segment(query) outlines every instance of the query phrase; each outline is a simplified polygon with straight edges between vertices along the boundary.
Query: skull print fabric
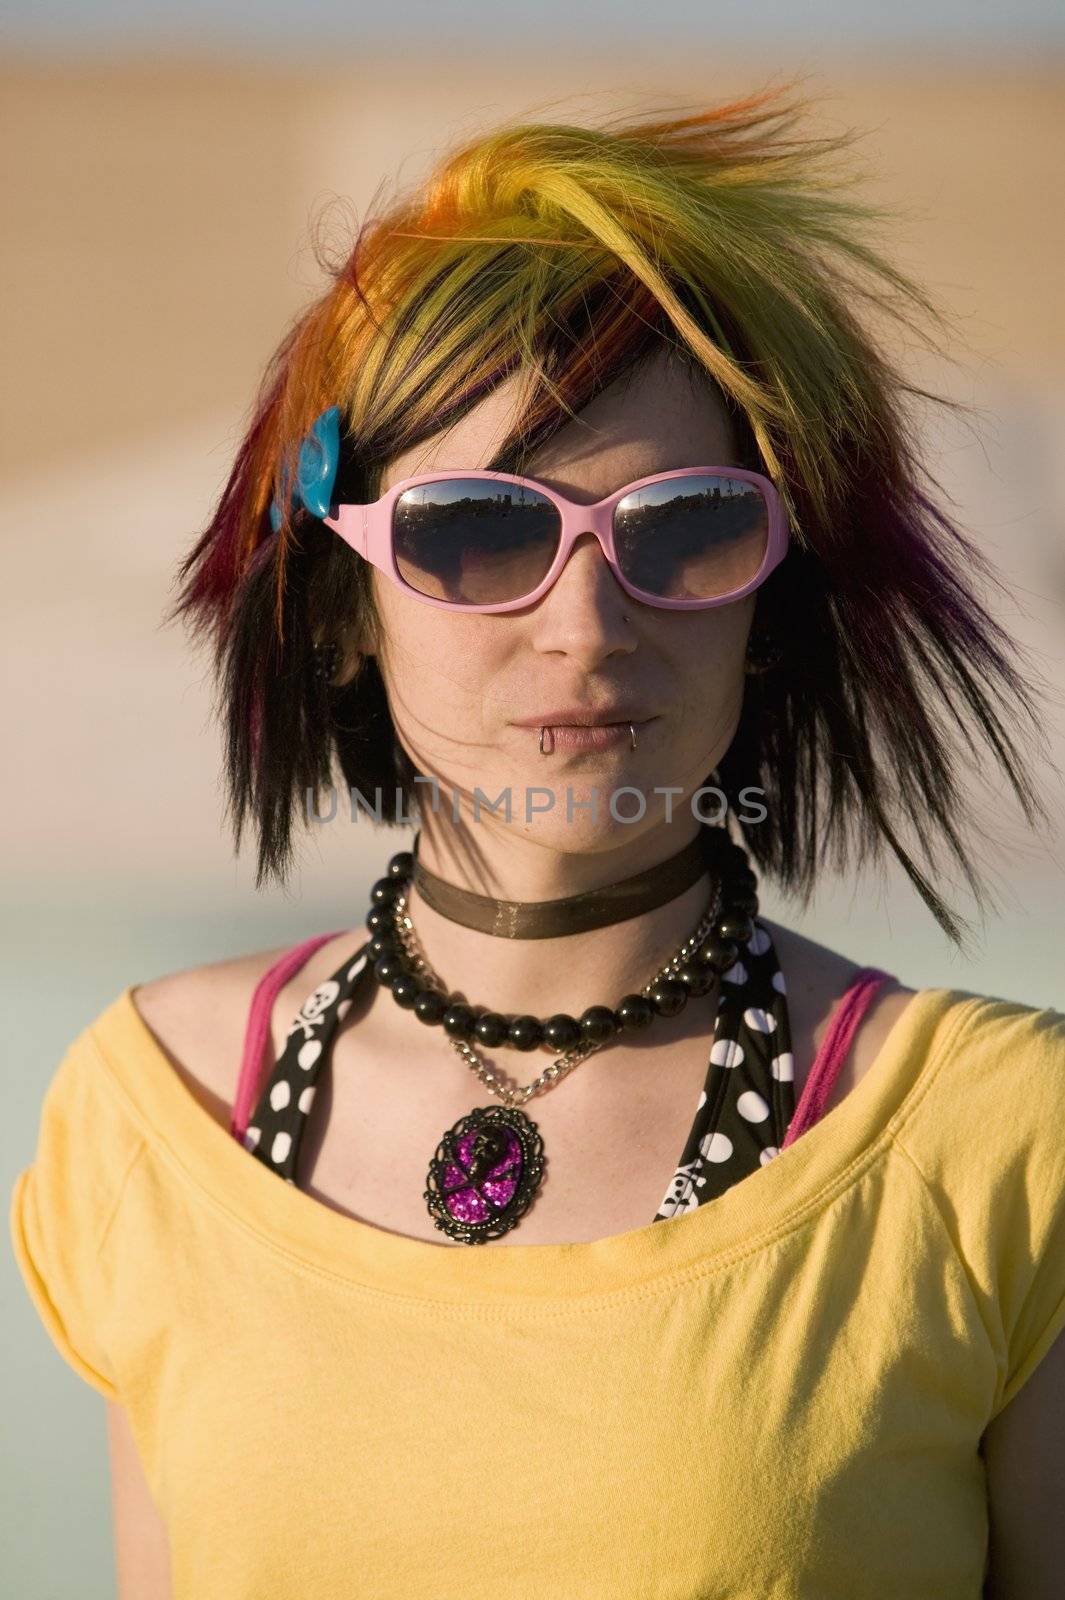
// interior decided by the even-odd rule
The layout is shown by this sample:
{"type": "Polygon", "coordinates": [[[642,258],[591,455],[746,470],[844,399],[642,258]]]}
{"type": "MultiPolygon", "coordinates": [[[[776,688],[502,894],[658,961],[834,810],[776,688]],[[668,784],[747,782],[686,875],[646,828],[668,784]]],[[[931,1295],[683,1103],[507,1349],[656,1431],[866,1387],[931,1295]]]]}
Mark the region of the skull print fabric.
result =
{"type": "MultiPolygon", "coordinates": [[[[709,1201],[777,1155],[795,1111],[792,1049],[784,980],[768,930],[755,918],[754,931],[734,965],[722,976],[705,1080],[687,1140],[653,1221],[665,1220],[709,1201]]],[[[292,1023],[283,1048],[264,1085],[243,1140],[253,1156],[290,1184],[296,1184],[302,1138],[313,1108],[316,1085],[334,1037],[362,985],[375,981],[365,944],[332,975],[309,994],[292,1023]]]]}
{"type": "Polygon", "coordinates": [[[769,933],[756,918],[754,932],[733,967],[723,974],[706,1077],[690,1132],[675,1173],[653,1220],[663,1220],[707,1202],[777,1155],[795,1111],[793,1060],[785,982],[769,933]]]}

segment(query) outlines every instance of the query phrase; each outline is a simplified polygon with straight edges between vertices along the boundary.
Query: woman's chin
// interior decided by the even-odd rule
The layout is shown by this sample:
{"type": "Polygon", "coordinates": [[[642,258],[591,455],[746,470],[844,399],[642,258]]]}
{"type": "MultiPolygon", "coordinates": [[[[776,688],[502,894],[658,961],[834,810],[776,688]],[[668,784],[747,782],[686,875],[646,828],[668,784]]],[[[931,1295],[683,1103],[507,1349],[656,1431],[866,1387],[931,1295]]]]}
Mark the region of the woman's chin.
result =
{"type": "Polygon", "coordinates": [[[680,850],[691,832],[691,816],[687,811],[675,812],[667,824],[661,796],[646,795],[646,805],[641,804],[635,789],[611,791],[609,784],[594,796],[587,787],[575,786],[559,794],[545,788],[530,792],[533,808],[529,814],[515,814],[506,832],[559,855],[607,854],[632,847],[664,828],[677,836],[676,849],[680,850]]]}

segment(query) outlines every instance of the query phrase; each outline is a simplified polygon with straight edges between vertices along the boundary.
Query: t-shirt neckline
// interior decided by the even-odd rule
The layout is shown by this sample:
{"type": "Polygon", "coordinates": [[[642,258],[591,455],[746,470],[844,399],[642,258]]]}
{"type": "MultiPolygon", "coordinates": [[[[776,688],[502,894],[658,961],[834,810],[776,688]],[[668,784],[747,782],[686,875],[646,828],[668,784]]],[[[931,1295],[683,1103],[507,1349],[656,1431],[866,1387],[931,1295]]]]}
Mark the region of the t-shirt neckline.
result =
{"type": "Polygon", "coordinates": [[[541,1305],[662,1289],[720,1267],[792,1230],[858,1178],[890,1142],[892,1131],[939,1056],[981,1000],[964,991],[939,988],[916,991],[891,1028],[873,1064],[843,1100],[773,1159],[711,1201],[678,1215],[593,1241],[558,1244],[440,1245],[392,1232],[337,1210],[279,1177],[251,1156],[193,1095],[136,1006],[130,984],[90,1027],[90,1034],[148,1142],[175,1168],[265,1244],[312,1269],[394,1298],[461,1306],[541,1305]]]}

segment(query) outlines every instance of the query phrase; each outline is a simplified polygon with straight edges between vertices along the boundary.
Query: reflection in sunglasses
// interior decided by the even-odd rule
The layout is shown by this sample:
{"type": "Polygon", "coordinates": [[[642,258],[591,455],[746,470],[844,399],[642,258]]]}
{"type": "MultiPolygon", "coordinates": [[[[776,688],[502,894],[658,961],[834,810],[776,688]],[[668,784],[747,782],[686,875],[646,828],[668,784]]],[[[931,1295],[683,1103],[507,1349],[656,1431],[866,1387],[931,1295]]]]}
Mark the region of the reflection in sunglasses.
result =
{"type": "MultiPolygon", "coordinates": [[[[562,524],[558,507],[532,486],[485,479],[436,480],[407,490],[397,499],[393,513],[393,547],[397,569],[404,581],[419,593],[454,604],[487,605],[518,601],[541,586],[557,553],[562,524]]],[[[619,571],[631,586],[657,598],[698,600],[718,597],[751,582],[760,568],[769,542],[769,513],[765,498],[758,486],[722,475],[695,475],[647,484],[619,501],[614,513],[614,540],[619,571]]]]}

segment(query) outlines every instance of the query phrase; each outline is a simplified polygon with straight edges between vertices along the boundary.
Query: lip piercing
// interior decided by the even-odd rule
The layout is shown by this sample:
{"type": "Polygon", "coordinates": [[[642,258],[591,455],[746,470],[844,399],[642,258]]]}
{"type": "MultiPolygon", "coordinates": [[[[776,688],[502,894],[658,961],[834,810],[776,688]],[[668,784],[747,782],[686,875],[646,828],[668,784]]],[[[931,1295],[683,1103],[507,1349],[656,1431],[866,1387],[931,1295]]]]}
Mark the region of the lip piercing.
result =
{"type": "MultiPolygon", "coordinates": [[[[541,755],[544,755],[548,753],[545,747],[545,735],[547,731],[546,725],[539,728],[539,738],[538,742],[541,755]]],[[[637,738],[635,726],[631,721],[629,724],[630,742],[630,750],[635,751],[637,747],[637,738]]]]}

